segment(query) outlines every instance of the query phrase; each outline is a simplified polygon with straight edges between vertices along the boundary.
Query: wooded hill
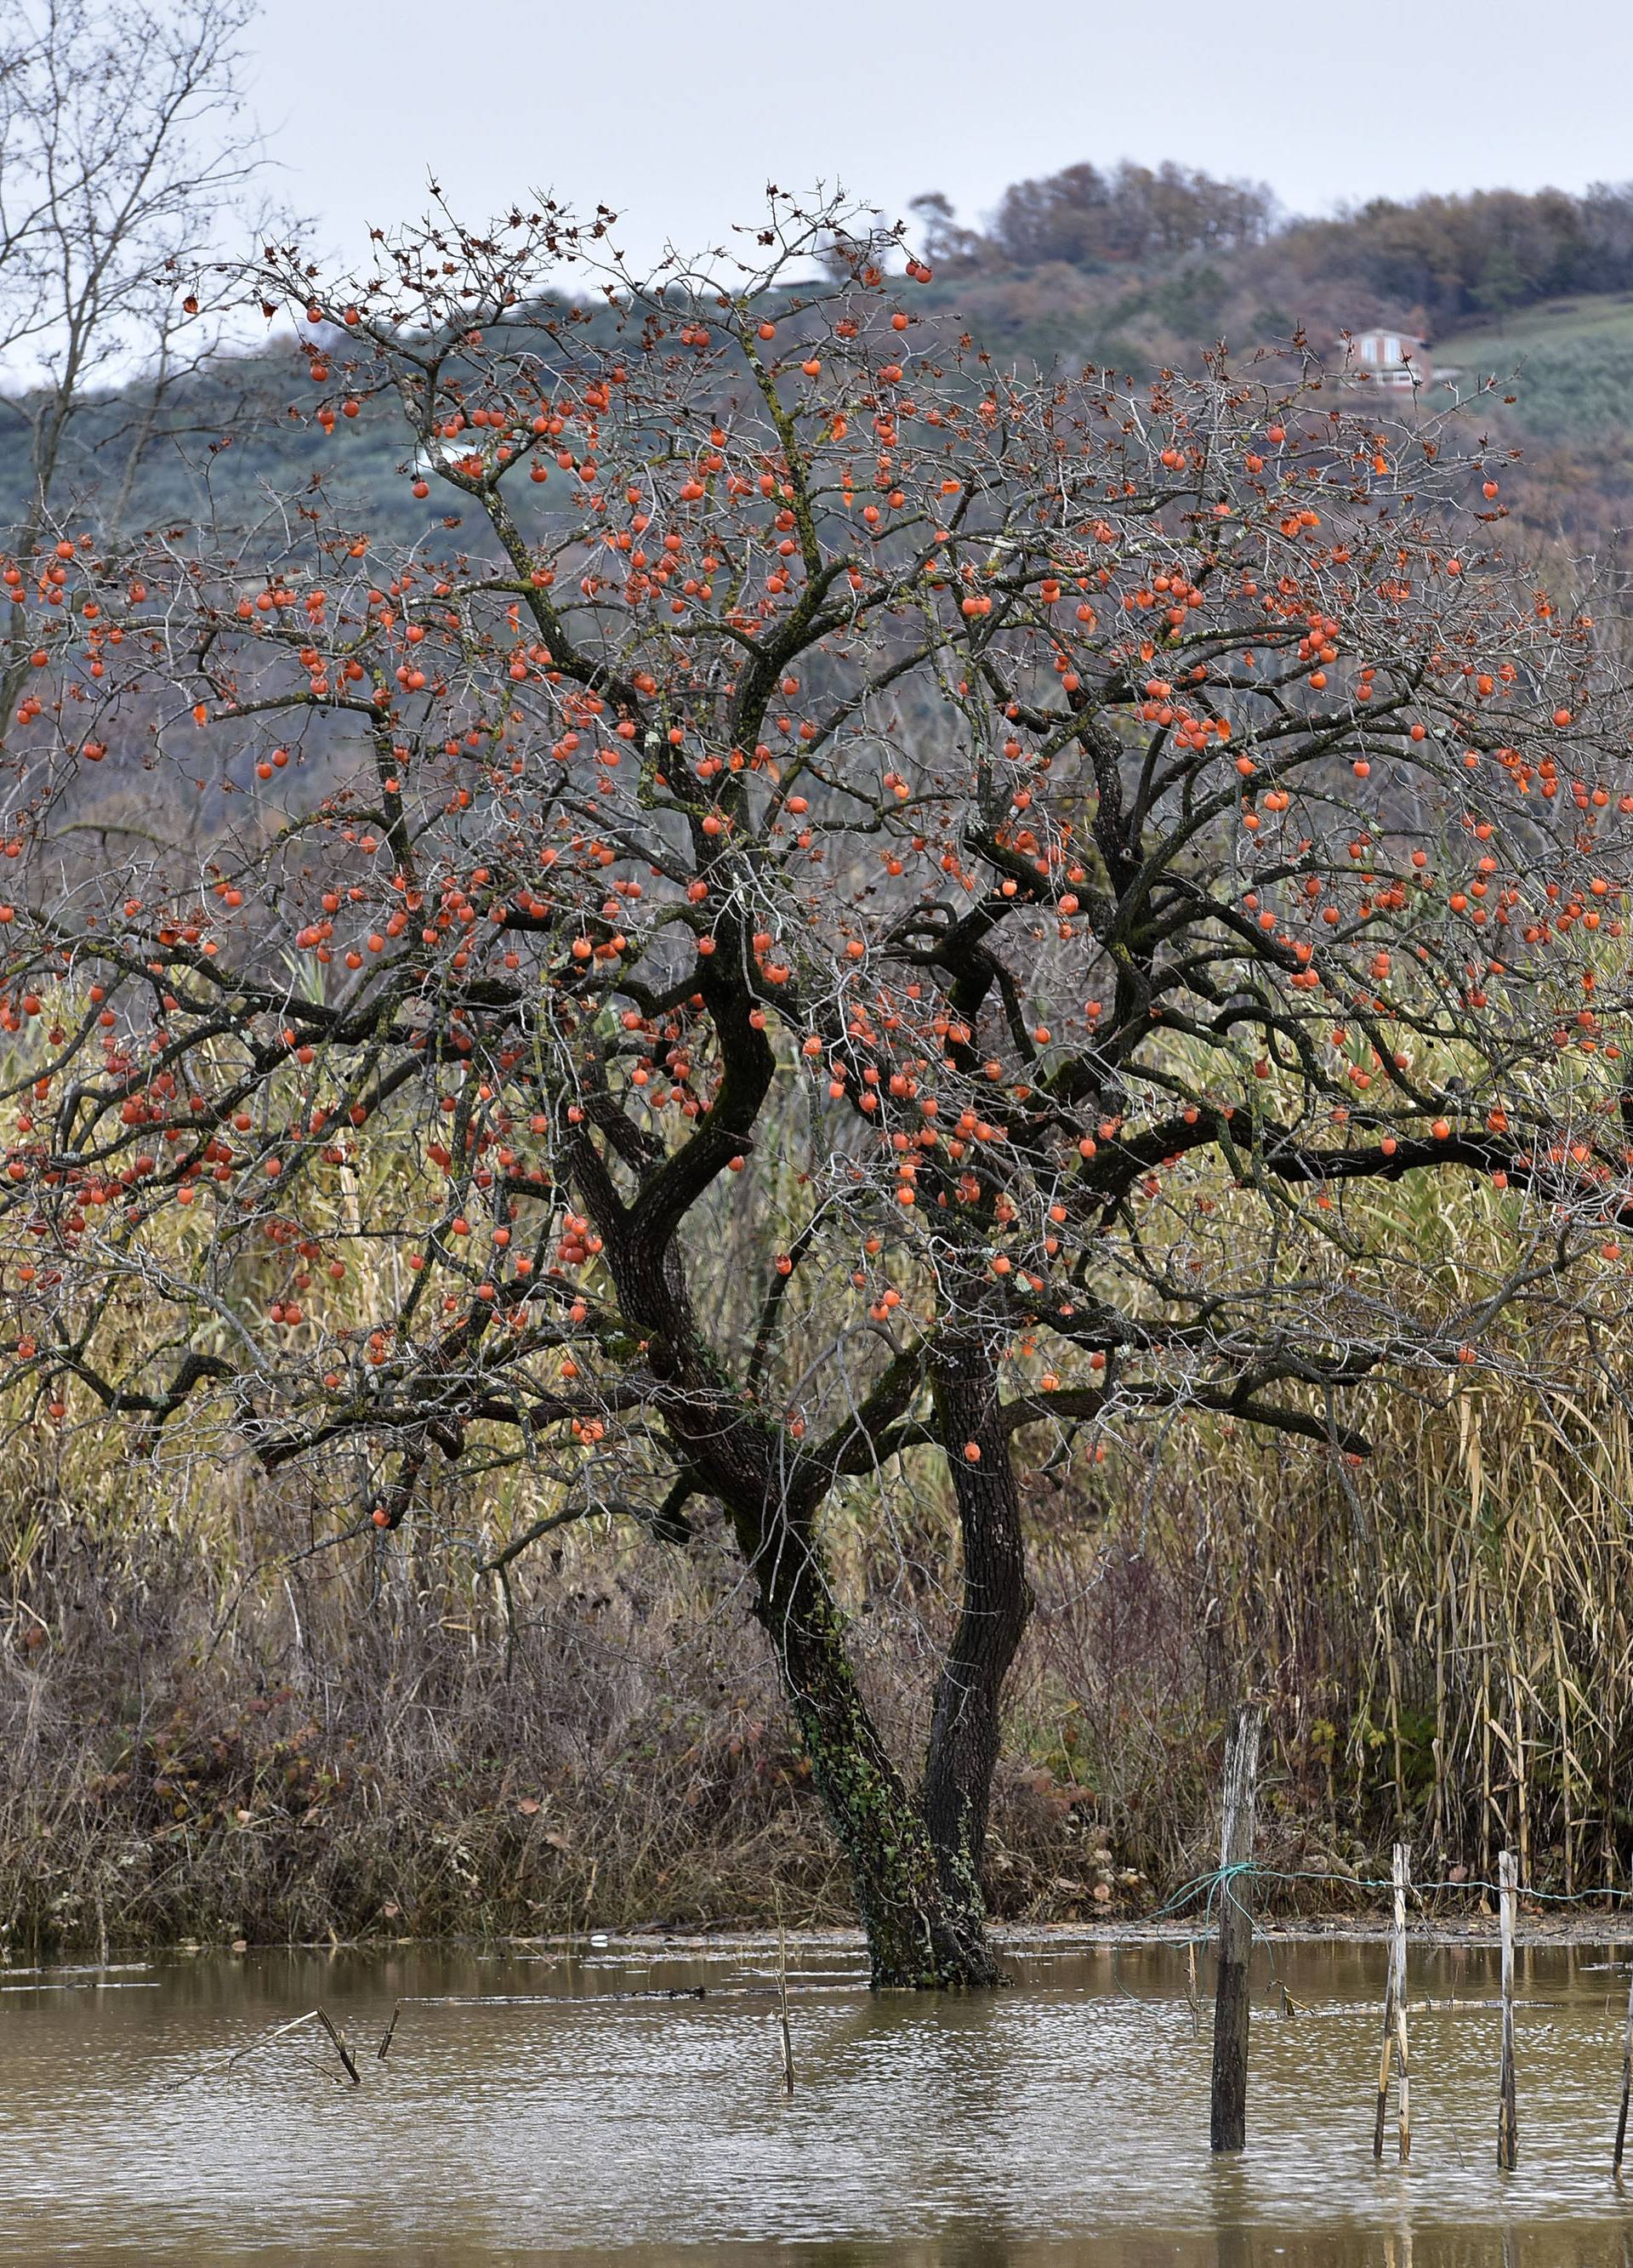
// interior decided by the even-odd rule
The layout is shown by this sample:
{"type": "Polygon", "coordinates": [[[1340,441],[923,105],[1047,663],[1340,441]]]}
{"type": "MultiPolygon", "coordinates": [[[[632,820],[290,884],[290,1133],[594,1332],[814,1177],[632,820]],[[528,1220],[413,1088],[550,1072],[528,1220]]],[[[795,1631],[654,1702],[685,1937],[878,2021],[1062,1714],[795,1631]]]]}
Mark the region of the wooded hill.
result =
{"type": "MultiPolygon", "coordinates": [[[[1633,510],[1633,185],[1593,187],[1583,195],[1494,190],[1371,202],[1327,220],[1281,218],[1268,188],[1166,166],[1101,170],[1085,164],[1009,188],[985,231],[961,225],[939,192],[915,200],[908,237],[934,265],[934,279],[917,302],[1000,360],[1034,365],[1097,364],[1137,377],[1161,364],[1190,369],[1223,341],[1236,364],[1262,356],[1290,374],[1301,348],[1337,369],[1346,333],[1387,323],[1429,340],[1438,366],[1457,368],[1460,393],[1483,391],[1495,436],[1524,452],[1532,469],[1505,489],[1518,517],[1550,540],[1602,548],[1633,510]]],[[[394,405],[365,403],[354,423],[324,431],[302,358],[283,344],[217,357],[169,397],[164,438],[149,448],[126,500],[127,525],[190,524],[212,516],[246,526],[257,518],[257,497],[333,475],[371,524],[406,536],[442,523],[437,500],[416,502],[394,405]]],[[[68,490],[93,526],[141,419],[146,380],[88,404],[73,431],[68,490]]],[[[30,486],[25,401],[0,401],[10,446],[0,451],[0,524],[19,524],[30,486]]]]}
{"type": "Polygon", "coordinates": [[[1379,198],[1328,219],[1282,218],[1262,185],[1217,180],[1173,166],[1100,170],[1087,164],[1009,188],[984,232],[960,226],[943,195],[918,198],[913,211],[937,276],[931,292],[994,353],[1043,363],[1091,361],[1136,373],[1156,364],[1188,368],[1222,340],[1237,362],[1304,344],[1331,368],[1342,366],[1345,334],[1387,324],[1430,341],[1437,366],[1457,369],[1460,394],[1483,393],[1494,434],[1524,452],[1530,467],[1508,490],[1519,518],[1550,540],[1601,547],[1627,520],[1633,491],[1633,185],[1595,186],[1582,195],[1490,190],[1401,201],[1379,198]]]}

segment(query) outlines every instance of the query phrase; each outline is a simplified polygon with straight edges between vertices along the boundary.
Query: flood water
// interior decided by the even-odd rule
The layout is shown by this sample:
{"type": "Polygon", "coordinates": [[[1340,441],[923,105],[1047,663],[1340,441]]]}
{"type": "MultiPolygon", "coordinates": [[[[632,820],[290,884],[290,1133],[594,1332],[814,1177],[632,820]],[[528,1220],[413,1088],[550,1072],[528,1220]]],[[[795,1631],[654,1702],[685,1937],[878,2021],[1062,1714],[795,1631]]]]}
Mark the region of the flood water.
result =
{"type": "Polygon", "coordinates": [[[870,1997],[853,1953],[804,1943],[790,1951],[796,2095],[783,2096],[772,1971],[762,1947],[706,1956],[613,1948],[564,1953],[264,1953],[86,1971],[0,1972],[0,2261],[418,2268],[618,2257],[631,2268],[1633,2268],[1633,2204],[1611,2180],[1629,1948],[1554,1948],[1522,1953],[1518,2020],[1520,2166],[1506,2176],[1494,2169],[1498,2029],[1495,1954],[1482,1948],[1412,1949],[1410,1997],[1460,2004],[1412,2015],[1413,2159],[1370,2154],[1386,1948],[1378,1944],[1279,1943],[1257,1949],[1247,2154],[1214,2163],[1207,2149],[1208,2025],[1193,2023],[1182,1950],[1163,1945],[1013,1957],[1014,1990],[978,1999],[870,1997]],[[357,2053],[357,2088],[317,2025],[268,2036],[320,2000],[357,2053]],[[384,2063],[374,2053],[399,2000],[398,2027],[384,2063]]]}

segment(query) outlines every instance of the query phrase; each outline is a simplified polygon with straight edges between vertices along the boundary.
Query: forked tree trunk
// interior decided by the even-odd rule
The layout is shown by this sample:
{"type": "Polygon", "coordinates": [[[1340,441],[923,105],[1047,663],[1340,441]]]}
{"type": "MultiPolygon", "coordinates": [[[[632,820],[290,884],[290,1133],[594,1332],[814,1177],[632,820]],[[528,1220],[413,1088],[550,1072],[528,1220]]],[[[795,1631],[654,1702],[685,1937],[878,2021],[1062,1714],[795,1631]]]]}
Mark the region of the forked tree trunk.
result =
{"type": "Polygon", "coordinates": [[[999,1742],[1001,1690],[1031,1611],[1018,1491],[1000,1414],[996,1365],[984,1344],[958,1346],[936,1378],[937,1407],[958,1501],[964,1566],[961,1614],[938,1683],[923,1794],[916,1801],[888,1755],[860,1690],[818,1541],[810,1524],[777,1507],[733,1522],[756,1582],[755,1612],[768,1635],[812,1765],[813,1782],[850,1866],[877,1986],[990,1986],[1003,1980],[986,1934],[982,1861],[999,1742]]]}
{"type": "Polygon", "coordinates": [[[1019,1493],[1001,1418],[997,1367],[988,1345],[974,1341],[953,1344],[934,1374],[936,1408],[957,1500],[962,1546],[963,1587],[960,1619],[938,1681],[925,1771],[923,1809],[947,1896],[985,1914],[981,1870],[999,1746],[1002,1689],[1031,1613],[1033,1600],[1026,1571],[1019,1493]]]}
{"type": "MultiPolygon", "coordinates": [[[[1003,1981],[986,1935],[977,1865],[997,1748],[997,1691],[1026,1613],[1024,1569],[1019,1623],[1009,1614],[992,1644],[986,1599],[1013,1594],[1008,1564],[1019,1526],[1005,1447],[997,1431],[996,1384],[981,1384],[979,1425],[994,1447],[990,1478],[979,1489],[959,1476],[966,1555],[966,1609],[938,1699],[932,1755],[935,1805],[951,1840],[944,1841],[893,1764],[860,1690],[815,1524],[821,1491],[790,1498],[757,1419],[742,1412],[725,1423],[719,1384],[692,1348],[684,1298],[640,1241],[622,1235],[620,1211],[604,1197],[599,1211],[612,1225],[607,1242],[624,1308],[651,1329],[648,1359],[660,1384],[665,1418],[690,1471],[725,1507],[754,1587],[754,1612],[766,1633],[811,1763],[813,1782],[850,1867],[876,1987],[986,1987],[1003,1981]],[[973,1665],[975,1674],[968,1707],[953,1705],[973,1665]]],[[[592,1181],[600,1163],[592,1151],[579,1178],[592,1181]]],[[[953,1423],[963,1424],[966,1403],[953,1387],[953,1423]]]]}
{"type": "Polygon", "coordinates": [[[812,1764],[813,1780],[849,1862],[869,1947],[874,1987],[990,1986],[1002,1980],[985,1933],[982,1903],[964,1896],[961,1883],[950,1888],[925,1818],[886,1753],[857,1687],[835,1611],[829,1608],[827,1628],[800,1628],[780,1651],[783,1676],[812,1764]]]}
{"type": "Polygon", "coordinates": [[[982,1899],[941,1864],[925,1816],[890,1758],[862,1696],[846,1643],[843,1616],[834,1602],[816,1540],[798,1524],[778,1518],[769,1521],[747,1554],[756,1583],[755,1614],[770,1639],[783,1683],[812,1764],[813,1779],[850,1869],[858,1911],[866,1933],[874,1988],[986,1987],[1002,1981],[985,1933],[982,1899]]]}

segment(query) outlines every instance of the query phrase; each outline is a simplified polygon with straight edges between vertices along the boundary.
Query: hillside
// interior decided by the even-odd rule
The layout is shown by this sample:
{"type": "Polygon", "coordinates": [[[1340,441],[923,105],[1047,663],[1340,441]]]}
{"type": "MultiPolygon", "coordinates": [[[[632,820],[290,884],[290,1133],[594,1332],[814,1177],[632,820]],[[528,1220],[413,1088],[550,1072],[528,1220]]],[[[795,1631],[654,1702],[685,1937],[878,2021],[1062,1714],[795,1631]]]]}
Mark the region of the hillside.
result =
{"type": "Polygon", "coordinates": [[[1543,303],[1499,325],[1485,323],[1454,331],[1435,342],[1436,366],[1456,366],[1465,390],[1470,379],[1495,378],[1517,394],[1512,421],[1534,442],[1571,446],[1593,454],[1633,422],[1633,293],[1620,292],[1543,303]]]}
{"type": "Polygon", "coordinates": [[[1546,532],[1581,545],[1604,546],[1633,521],[1633,293],[1618,292],[1548,300],[1497,321],[1454,328],[1434,342],[1436,366],[1457,368],[1459,392],[1467,394],[1476,382],[1495,378],[1498,387],[1488,398],[1491,418],[1525,454],[1526,469],[1517,487],[1526,519],[1546,532]]]}
{"type": "MultiPolygon", "coordinates": [[[[909,232],[936,271],[914,304],[949,347],[966,333],[1000,365],[1113,368],[1136,379],[1159,367],[1193,367],[1223,340],[1237,369],[1255,361],[1270,378],[1296,376],[1304,350],[1333,362],[1341,334],[1383,323],[1429,338],[1438,366],[1460,369],[1465,394],[1494,376],[1481,409],[1527,464],[1504,488],[1517,520],[1552,542],[1602,548],[1633,514],[1633,189],[1597,188],[1582,197],[1490,192],[1370,205],[1328,221],[1278,220],[1268,192],[1170,166],[1099,172],[1087,164],[1009,190],[985,233],[958,225],[945,197],[918,199],[909,232]]],[[[361,416],[326,435],[310,416],[320,406],[299,357],[283,343],[247,356],[223,357],[174,389],[124,512],[123,526],[195,526],[212,517],[241,529],[266,521],[250,548],[271,555],[283,541],[278,498],[325,481],[342,519],[409,542],[442,534],[443,497],[416,504],[395,403],[364,401],[361,416]]],[[[107,528],[101,504],[117,488],[129,435],[144,426],[140,387],[82,403],[74,422],[55,503],[68,517],[107,528]]],[[[22,520],[30,488],[26,403],[0,405],[10,426],[0,458],[0,529],[22,520]]]]}

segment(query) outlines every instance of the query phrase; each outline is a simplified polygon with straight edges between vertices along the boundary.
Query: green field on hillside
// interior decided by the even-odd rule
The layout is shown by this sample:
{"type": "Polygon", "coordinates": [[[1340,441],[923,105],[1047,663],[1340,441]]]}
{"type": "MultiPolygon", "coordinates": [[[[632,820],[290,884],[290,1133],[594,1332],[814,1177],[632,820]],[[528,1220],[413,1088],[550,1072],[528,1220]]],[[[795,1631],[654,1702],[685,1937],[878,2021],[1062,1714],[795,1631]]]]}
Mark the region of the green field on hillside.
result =
{"type": "Polygon", "coordinates": [[[1514,419],[1527,435],[1542,440],[1579,442],[1606,438],[1633,425],[1633,295],[1621,293],[1542,303],[1509,318],[1500,328],[1494,322],[1450,334],[1434,342],[1436,368],[1455,367],[1460,372],[1460,389],[1467,392],[1472,381],[1496,376],[1518,395],[1514,419]]]}

